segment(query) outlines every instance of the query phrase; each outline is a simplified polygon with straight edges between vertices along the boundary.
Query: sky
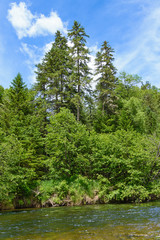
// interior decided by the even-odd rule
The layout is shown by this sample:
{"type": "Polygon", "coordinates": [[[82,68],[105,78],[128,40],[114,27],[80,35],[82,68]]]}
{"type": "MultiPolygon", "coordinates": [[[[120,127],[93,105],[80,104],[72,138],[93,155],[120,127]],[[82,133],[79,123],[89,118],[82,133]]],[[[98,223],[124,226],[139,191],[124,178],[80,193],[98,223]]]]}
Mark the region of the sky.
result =
{"type": "Polygon", "coordinates": [[[10,84],[17,74],[21,73],[24,82],[30,87],[36,82],[35,65],[41,61],[44,56],[45,52],[49,50],[54,39],[56,30],[60,30],[63,35],[67,36],[67,31],[72,28],[75,19],[85,28],[86,33],[90,36],[87,40],[87,46],[91,52],[91,60],[90,67],[94,68],[94,61],[96,53],[100,48],[103,42],[107,41],[114,50],[114,64],[119,73],[123,71],[129,74],[137,74],[142,78],[143,82],[149,81],[153,85],[160,88],[160,0],[68,0],[24,0],[20,1],[14,0],[0,0],[0,83],[4,88],[8,88],[10,84]]]}

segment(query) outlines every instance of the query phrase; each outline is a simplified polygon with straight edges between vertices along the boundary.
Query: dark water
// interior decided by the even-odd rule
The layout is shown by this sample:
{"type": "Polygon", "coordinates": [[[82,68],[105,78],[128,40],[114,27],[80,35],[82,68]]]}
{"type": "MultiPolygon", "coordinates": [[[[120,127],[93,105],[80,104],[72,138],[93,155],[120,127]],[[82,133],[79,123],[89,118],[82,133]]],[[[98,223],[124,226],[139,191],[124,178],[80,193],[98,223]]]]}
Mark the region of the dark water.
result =
{"type": "Polygon", "coordinates": [[[64,207],[41,209],[31,209],[15,211],[10,211],[0,212],[0,239],[19,239],[28,240],[32,239],[39,240],[43,239],[48,240],[76,240],[80,239],[101,240],[106,239],[111,240],[118,239],[116,240],[134,239],[138,240],[145,239],[160,239],[160,202],[153,203],[150,203],[138,205],[125,204],[121,205],[100,205],[76,207],[64,207]]]}

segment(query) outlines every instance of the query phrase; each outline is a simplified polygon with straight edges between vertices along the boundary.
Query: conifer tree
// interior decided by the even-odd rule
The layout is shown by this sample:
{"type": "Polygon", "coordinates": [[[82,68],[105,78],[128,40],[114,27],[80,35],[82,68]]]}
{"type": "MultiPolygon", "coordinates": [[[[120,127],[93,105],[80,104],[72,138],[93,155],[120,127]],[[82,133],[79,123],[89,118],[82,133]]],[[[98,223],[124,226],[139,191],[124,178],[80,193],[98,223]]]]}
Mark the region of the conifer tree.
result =
{"type": "Polygon", "coordinates": [[[23,112],[24,115],[28,114],[29,110],[27,100],[28,100],[28,96],[29,92],[27,87],[23,81],[22,77],[20,73],[19,72],[15,78],[11,83],[11,85],[9,91],[10,106],[16,113],[21,114],[23,112]]]}
{"type": "Polygon", "coordinates": [[[29,113],[29,110],[27,101],[28,97],[28,90],[26,86],[21,77],[20,73],[18,73],[14,80],[13,80],[9,89],[5,91],[4,96],[3,94],[2,102],[0,110],[1,113],[0,124],[5,131],[9,134],[14,134],[21,138],[22,136],[22,131],[23,133],[22,127],[25,120],[25,116],[29,113]]]}
{"type": "Polygon", "coordinates": [[[114,61],[113,54],[114,50],[112,49],[108,43],[109,42],[104,41],[101,48],[99,52],[97,52],[95,63],[96,65],[96,75],[98,76],[96,90],[97,88],[98,94],[98,99],[99,109],[101,109],[103,115],[106,114],[110,115],[115,113],[115,110],[117,106],[116,101],[116,96],[114,91],[117,83],[116,73],[116,69],[113,64],[113,59],[114,61]]]}
{"type": "Polygon", "coordinates": [[[83,27],[76,21],[74,21],[74,24],[71,30],[70,29],[68,35],[72,45],[71,48],[71,52],[73,60],[72,79],[72,83],[75,89],[76,93],[74,96],[73,101],[77,109],[77,121],[81,120],[80,119],[80,110],[82,107],[82,98],[85,94],[85,90],[86,92],[90,87],[90,83],[91,79],[90,78],[90,74],[88,65],[89,59],[89,55],[88,57],[89,52],[88,48],[86,46],[86,38],[89,37],[85,32],[84,27],[83,27]]]}
{"type": "Polygon", "coordinates": [[[44,109],[46,113],[48,111],[47,110],[52,112],[55,113],[59,112],[60,107],[63,107],[67,105],[68,99],[68,95],[67,91],[69,86],[68,77],[70,73],[70,58],[68,50],[67,41],[67,40],[58,30],[56,33],[55,40],[50,51],[46,53],[41,63],[37,65],[37,78],[36,89],[39,97],[40,97],[44,104],[46,109],[44,109]]]}
{"type": "Polygon", "coordinates": [[[42,145],[40,154],[43,159],[48,158],[45,149],[45,140],[47,133],[47,126],[49,122],[49,115],[58,113],[61,107],[67,107],[70,105],[70,101],[69,97],[70,90],[69,77],[71,65],[70,61],[71,57],[69,55],[67,40],[58,30],[56,34],[54,43],[52,44],[52,48],[47,52],[42,60],[42,62],[37,65],[37,72],[36,70],[37,77],[37,81],[34,87],[36,91],[35,104],[36,107],[35,110],[36,111],[34,116],[39,118],[39,122],[41,135],[39,138],[44,141],[41,141],[42,145]]]}
{"type": "Polygon", "coordinates": [[[23,154],[21,163],[21,167],[25,167],[29,169],[33,168],[35,172],[39,174],[40,169],[43,164],[44,146],[41,131],[42,125],[42,121],[41,117],[37,111],[37,107],[35,104],[34,98],[35,94],[31,90],[29,91],[24,82],[20,74],[18,74],[12,82],[10,88],[6,90],[3,95],[2,102],[0,106],[0,130],[2,131],[3,135],[9,138],[11,137],[16,139],[23,147],[23,154]]]}

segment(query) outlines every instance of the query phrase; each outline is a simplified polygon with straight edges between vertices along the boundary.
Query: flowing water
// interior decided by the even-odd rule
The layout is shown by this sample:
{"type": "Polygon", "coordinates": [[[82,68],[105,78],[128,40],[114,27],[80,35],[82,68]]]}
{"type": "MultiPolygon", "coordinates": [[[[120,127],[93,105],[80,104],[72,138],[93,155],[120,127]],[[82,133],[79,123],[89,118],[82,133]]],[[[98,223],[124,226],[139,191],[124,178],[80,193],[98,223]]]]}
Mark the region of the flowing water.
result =
{"type": "Polygon", "coordinates": [[[154,203],[149,203],[137,205],[127,204],[82,206],[74,207],[62,207],[38,209],[31,209],[12,211],[6,211],[0,212],[0,239],[5,239],[9,240],[13,239],[28,240],[32,239],[35,240],[75,240],[82,239],[89,240],[101,240],[105,239],[110,240],[119,240],[134,239],[138,240],[147,239],[160,239],[160,202],[156,202],[154,203]]]}

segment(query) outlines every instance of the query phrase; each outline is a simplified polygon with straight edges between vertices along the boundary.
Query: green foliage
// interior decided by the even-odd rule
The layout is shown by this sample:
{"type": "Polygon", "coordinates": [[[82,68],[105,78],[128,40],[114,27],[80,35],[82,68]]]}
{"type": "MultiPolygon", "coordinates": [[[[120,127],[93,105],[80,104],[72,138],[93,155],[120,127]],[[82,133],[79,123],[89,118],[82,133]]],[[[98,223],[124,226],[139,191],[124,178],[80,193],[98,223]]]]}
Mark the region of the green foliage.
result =
{"type": "Polygon", "coordinates": [[[67,196],[68,190],[68,186],[66,181],[64,180],[49,180],[41,182],[41,184],[39,188],[40,193],[39,198],[41,200],[42,204],[49,199],[50,199],[51,197],[55,204],[58,203],[58,204],[67,196]]]}
{"type": "Polygon", "coordinates": [[[106,197],[109,202],[143,202],[150,199],[149,192],[146,188],[141,185],[136,185],[132,186],[132,185],[127,186],[123,184],[120,184],[120,185],[117,189],[110,192],[106,197]]]}
{"type": "Polygon", "coordinates": [[[128,100],[132,97],[140,97],[140,90],[138,86],[138,84],[140,84],[142,80],[138,75],[134,75],[128,74],[124,72],[120,73],[118,83],[118,84],[116,88],[116,92],[119,96],[120,98],[128,100]]]}
{"type": "Polygon", "coordinates": [[[146,116],[143,107],[142,102],[140,99],[133,97],[132,97],[128,100],[123,100],[123,109],[119,117],[119,128],[127,130],[128,129],[133,129],[138,131],[139,132],[144,133],[146,129],[146,116]]]}
{"type": "Polygon", "coordinates": [[[100,197],[104,202],[115,201],[143,201],[150,198],[151,194],[151,190],[153,186],[152,182],[155,177],[159,175],[160,160],[156,157],[156,147],[158,144],[158,140],[157,142],[151,138],[148,138],[148,136],[142,135],[134,131],[126,131],[122,130],[114,133],[108,134],[99,135],[95,141],[94,139],[94,146],[92,154],[92,158],[94,159],[93,170],[93,175],[99,174],[97,178],[99,180],[100,188],[100,197]]]}
{"type": "Polygon", "coordinates": [[[50,200],[53,204],[65,204],[65,200],[67,203],[67,201],[72,204],[82,204],[83,201],[85,201],[85,196],[92,198],[94,197],[95,192],[98,188],[98,183],[95,181],[89,179],[80,175],[74,176],[73,176],[67,180],[60,179],[58,180],[50,180],[42,181],[40,184],[39,189],[40,195],[39,193],[39,198],[43,204],[47,203],[50,200]]]}
{"type": "Polygon", "coordinates": [[[31,168],[30,171],[25,167],[24,150],[21,144],[16,138],[15,136],[9,136],[11,137],[6,137],[0,146],[0,202],[5,200],[9,201],[15,198],[17,194],[22,195],[20,194],[26,195],[30,193],[31,181],[33,186],[34,184],[32,181],[34,176],[34,172],[31,168]]]}
{"type": "Polygon", "coordinates": [[[74,203],[81,202],[83,200],[84,196],[88,196],[92,198],[94,197],[94,191],[97,190],[98,186],[98,183],[97,185],[96,181],[91,180],[86,177],[80,176],[80,174],[77,178],[74,177],[70,179],[69,190],[69,194],[71,199],[74,203]]]}
{"type": "Polygon", "coordinates": [[[160,182],[158,178],[158,180],[154,179],[154,181],[152,181],[150,188],[150,193],[151,199],[155,200],[156,199],[158,198],[159,200],[160,196],[160,182]]]}
{"type": "Polygon", "coordinates": [[[53,112],[59,112],[60,107],[69,106],[71,99],[69,99],[70,95],[71,90],[72,92],[72,87],[69,81],[70,71],[71,73],[72,60],[69,54],[69,49],[67,45],[67,40],[58,30],[56,33],[55,40],[50,51],[46,53],[44,59],[43,57],[42,63],[40,63],[36,66],[37,68],[37,83],[35,84],[35,88],[37,91],[37,96],[41,96],[45,102],[46,104],[46,111],[49,110],[53,112]]]}
{"type": "Polygon", "coordinates": [[[0,121],[0,125],[8,135],[13,134],[15,134],[19,139],[21,138],[22,140],[24,131],[25,123],[25,118],[29,113],[29,103],[28,105],[29,94],[28,90],[25,85],[20,74],[18,74],[15,79],[11,82],[11,87],[3,93],[2,103],[0,107],[1,118],[0,121]]]}
{"type": "Polygon", "coordinates": [[[156,87],[151,87],[150,83],[143,84],[140,77],[136,75],[127,74],[124,72],[120,74],[118,84],[116,88],[116,93],[118,97],[119,101],[119,108],[118,110],[119,114],[118,124],[118,128],[129,129],[133,129],[139,132],[148,134],[159,133],[159,91],[156,87]],[[142,86],[138,87],[141,82],[142,86]]]}
{"type": "Polygon", "coordinates": [[[3,92],[4,94],[4,89],[0,84],[0,103],[2,102],[3,92]]]}
{"type": "Polygon", "coordinates": [[[88,145],[88,133],[85,126],[78,122],[76,120],[73,114],[67,109],[61,109],[60,113],[57,114],[50,119],[51,124],[47,127],[48,133],[46,139],[46,151],[49,157],[47,162],[50,172],[53,177],[58,176],[68,177],[77,174],[87,174],[87,170],[89,166],[89,162],[87,157],[88,145]]]}
{"type": "Polygon", "coordinates": [[[114,115],[110,115],[110,116],[106,114],[104,116],[100,110],[96,110],[98,111],[94,114],[93,122],[93,126],[94,130],[98,133],[107,133],[115,131],[116,127],[116,116],[114,115]]]}
{"type": "Polygon", "coordinates": [[[68,36],[73,46],[70,49],[71,55],[72,53],[73,64],[71,76],[72,82],[72,84],[75,90],[75,94],[72,100],[72,101],[75,106],[77,110],[77,121],[81,120],[80,119],[81,111],[83,107],[82,103],[83,98],[86,94],[86,92],[90,90],[90,84],[91,80],[90,76],[91,74],[89,70],[88,63],[90,59],[89,58],[89,51],[85,44],[86,44],[86,38],[89,37],[85,32],[85,29],[76,21],[74,21],[74,24],[71,30],[69,30],[68,36]]]}
{"type": "Polygon", "coordinates": [[[112,49],[108,43],[109,42],[104,41],[102,45],[101,50],[97,53],[95,62],[96,64],[96,75],[98,75],[97,84],[96,88],[98,93],[98,102],[99,108],[102,112],[103,116],[105,114],[111,114],[115,113],[117,107],[117,103],[116,102],[117,98],[115,94],[115,88],[117,84],[117,79],[115,75],[116,73],[116,69],[113,65],[113,59],[114,61],[113,54],[114,50],[112,49]]]}
{"type": "Polygon", "coordinates": [[[153,88],[154,89],[144,89],[142,92],[142,96],[143,106],[145,114],[146,120],[146,132],[149,134],[151,134],[155,132],[159,132],[159,102],[160,98],[158,90],[153,88]]]}

